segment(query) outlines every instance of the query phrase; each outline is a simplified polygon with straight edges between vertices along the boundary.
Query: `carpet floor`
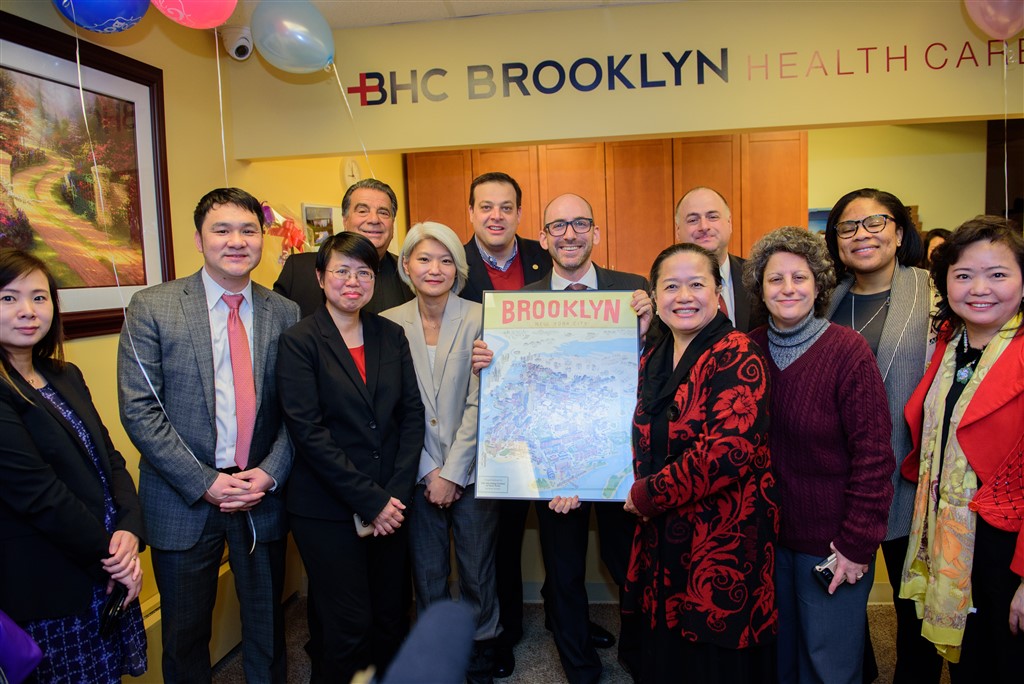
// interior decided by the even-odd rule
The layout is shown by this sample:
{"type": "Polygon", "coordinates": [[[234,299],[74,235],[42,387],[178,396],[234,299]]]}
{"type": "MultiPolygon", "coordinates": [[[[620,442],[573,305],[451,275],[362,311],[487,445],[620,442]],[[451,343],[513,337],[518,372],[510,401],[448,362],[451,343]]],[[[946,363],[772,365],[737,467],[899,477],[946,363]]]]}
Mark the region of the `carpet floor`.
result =
{"type": "MultiPolygon", "coordinates": [[[[524,607],[524,637],[515,650],[517,664],[514,674],[507,679],[495,680],[497,684],[560,684],[566,682],[551,635],[544,627],[543,607],[532,602],[524,607]]],[[[305,597],[293,597],[286,605],[286,644],[288,659],[288,684],[303,684],[309,680],[310,663],[303,647],[308,639],[305,597]]],[[[891,684],[895,660],[895,616],[890,605],[870,605],[868,609],[873,644],[880,673],[877,684],[891,684]]],[[[240,649],[236,648],[214,668],[213,684],[244,684],[245,680],[242,670],[240,649]]],[[[599,650],[604,668],[601,684],[630,684],[632,680],[617,662],[617,649],[599,650]]],[[[617,633],[617,607],[611,604],[591,604],[591,619],[613,633],[617,633]]],[[[944,670],[942,683],[948,683],[948,671],[944,670]]]]}

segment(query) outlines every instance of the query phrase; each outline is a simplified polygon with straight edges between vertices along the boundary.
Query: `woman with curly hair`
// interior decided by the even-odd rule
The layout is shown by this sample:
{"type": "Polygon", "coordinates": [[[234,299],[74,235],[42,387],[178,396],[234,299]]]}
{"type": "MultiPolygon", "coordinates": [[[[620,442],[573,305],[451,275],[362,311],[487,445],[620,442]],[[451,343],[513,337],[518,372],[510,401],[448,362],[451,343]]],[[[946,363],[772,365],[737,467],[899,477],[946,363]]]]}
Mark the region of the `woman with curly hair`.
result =
{"type": "Polygon", "coordinates": [[[721,275],[715,254],[695,244],[676,244],[663,251],[654,261],[650,279],[657,313],[669,332],[642,355],[639,374],[638,401],[634,414],[633,441],[635,479],[624,508],[639,517],[625,587],[624,612],[641,612],[643,631],[640,671],[642,682],[774,682],[776,617],[773,575],[778,514],[768,449],[768,382],[765,358],[745,334],[738,333],[720,308],[721,275]]]}
{"type": "Polygon", "coordinates": [[[885,389],[872,352],[860,334],[823,318],[836,277],[823,241],[801,228],[785,227],[768,234],[755,244],[744,270],[744,285],[768,311],[770,323],[751,332],[751,338],[767,352],[772,388],[770,450],[779,493],[780,529],[775,571],[779,617],[778,668],[780,682],[826,682],[860,684],[865,637],[866,605],[873,577],[874,554],[886,530],[895,461],[890,443],[891,424],[886,404],[885,389]],[[815,579],[815,566],[831,565],[820,585],[815,579]]]}

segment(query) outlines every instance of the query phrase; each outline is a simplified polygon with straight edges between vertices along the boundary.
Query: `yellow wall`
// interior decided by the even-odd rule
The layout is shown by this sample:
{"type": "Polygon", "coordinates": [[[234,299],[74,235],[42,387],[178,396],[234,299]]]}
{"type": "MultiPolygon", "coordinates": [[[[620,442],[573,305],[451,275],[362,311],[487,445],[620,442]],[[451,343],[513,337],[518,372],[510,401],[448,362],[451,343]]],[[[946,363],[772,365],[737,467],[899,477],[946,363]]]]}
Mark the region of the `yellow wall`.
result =
{"type": "Polygon", "coordinates": [[[931,124],[820,129],[808,132],[808,195],[810,208],[828,208],[846,192],[863,187],[876,187],[896,194],[906,205],[918,205],[922,231],[942,227],[952,229],[985,210],[985,188],[987,135],[985,122],[952,122],[931,124]]]}
{"type": "MultiPolygon", "coordinates": [[[[283,215],[295,218],[301,222],[301,207],[302,203],[327,205],[340,207],[342,198],[347,187],[341,173],[344,162],[352,157],[331,157],[290,159],[241,163],[232,175],[231,182],[253,193],[283,215]]],[[[405,180],[402,156],[398,153],[356,158],[364,178],[374,177],[390,185],[397,195],[399,207],[392,250],[396,251],[407,230],[405,180]]],[[[280,271],[281,238],[268,236],[265,240],[263,261],[253,274],[254,280],[268,286],[272,285],[280,271]]]]}

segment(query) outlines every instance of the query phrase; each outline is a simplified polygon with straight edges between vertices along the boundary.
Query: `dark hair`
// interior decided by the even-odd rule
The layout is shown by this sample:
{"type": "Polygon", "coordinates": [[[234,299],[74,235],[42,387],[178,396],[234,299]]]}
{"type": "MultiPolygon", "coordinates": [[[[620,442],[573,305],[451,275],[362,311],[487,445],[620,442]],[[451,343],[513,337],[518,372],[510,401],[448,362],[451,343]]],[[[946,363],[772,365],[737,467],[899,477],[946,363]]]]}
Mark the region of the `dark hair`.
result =
{"type": "Polygon", "coordinates": [[[830,212],[826,223],[825,239],[827,247],[833,261],[837,280],[841,280],[847,274],[847,268],[840,258],[836,226],[847,206],[854,200],[863,198],[873,200],[887,209],[895,220],[896,225],[903,230],[901,243],[896,249],[896,260],[900,265],[915,266],[920,262],[923,255],[923,246],[919,235],[911,220],[909,212],[902,202],[893,194],[873,188],[863,188],[848,193],[839,199],[830,212]]]}
{"type": "Polygon", "coordinates": [[[265,221],[261,203],[253,196],[244,190],[232,187],[233,188],[220,188],[210,191],[199,200],[194,211],[194,222],[197,231],[201,231],[202,225],[208,213],[219,206],[228,204],[237,206],[242,209],[253,213],[262,227],[265,221]]]}
{"type": "Polygon", "coordinates": [[[763,280],[768,261],[774,254],[782,252],[801,257],[806,261],[814,279],[817,291],[814,302],[814,316],[820,318],[824,317],[836,282],[833,263],[822,241],[818,236],[798,227],[782,227],[765,235],[755,243],[745,264],[742,279],[751,299],[755,301],[759,309],[765,310],[763,280]]]}
{"type": "MultiPolygon", "coordinates": [[[[59,367],[64,364],[62,315],[60,309],[57,284],[52,274],[44,262],[37,257],[17,249],[0,249],[0,288],[5,287],[15,280],[32,272],[39,271],[46,277],[53,308],[53,316],[49,330],[35,346],[32,351],[32,359],[49,359],[59,367]]],[[[0,358],[3,362],[3,368],[0,373],[9,384],[11,367],[6,350],[0,349],[0,358]]]]}
{"type": "Polygon", "coordinates": [[[378,191],[387,195],[391,203],[393,217],[397,216],[398,204],[396,195],[394,191],[388,184],[373,178],[358,181],[350,186],[346,191],[342,200],[342,213],[344,217],[348,215],[351,203],[351,196],[355,190],[362,189],[368,189],[378,191]]]}
{"type": "Polygon", "coordinates": [[[517,209],[521,207],[522,199],[522,192],[521,188],[514,178],[507,174],[502,172],[489,172],[478,176],[471,182],[469,197],[469,206],[473,207],[475,203],[475,190],[479,185],[487,183],[503,183],[513,186],[516,196],[516,205],[517,209]]]}
{"type": "MultiPolygon", "coordinates": [[[[1024,238],[1014,222],[997,216],[980,215],[959,226],[943,244],[937,247],[933,253],[931,276],[940,298],[932,324],[933,330],[950,334],[959,326],[963,324],[963,320],[949,306],[947,277],[949,269],[959,261],[965,249],[976,242],[987,241],[1005,245],[1012,253],[1020,270],[1024,275],[1024,238]]],[[[1024,312],[1024,299],[1018,307],[1018,313],[1024,312]]]]}
{"type": "Polygon", "coordinates": [[[379,268],[380,260],[376,248],[370,240],[359,233],[343,231],[327,238],[320,246],[317,254],[315,269],[322,276],[326,270],[332,251],[340,254],[363,262],[376,273],[379,268]]]}
{"type": "Polygon", "coordinates": [[[703,256],[708,260],[717,290],[722,287],[722,276],[720,270],[720,264],[717,257],[714,253],[695,243],[676,243],[663,250],[655,259],[652,265],[649,280],[652,290],[656,290],[657,280],[660,275],[660,269],[665,260],[680,253],[689,252],[703,256]]]}
{"type": "Polygon", "coordinates": [[[919,264],[920,267],[926,270],[930,270],[931,264],[928,254],[928,250],[931,242],[938,238],[948,240],[952,234],[952,231],[942,228],[936,228],[924,234],[923,243],[923,255],[919,264]]]}

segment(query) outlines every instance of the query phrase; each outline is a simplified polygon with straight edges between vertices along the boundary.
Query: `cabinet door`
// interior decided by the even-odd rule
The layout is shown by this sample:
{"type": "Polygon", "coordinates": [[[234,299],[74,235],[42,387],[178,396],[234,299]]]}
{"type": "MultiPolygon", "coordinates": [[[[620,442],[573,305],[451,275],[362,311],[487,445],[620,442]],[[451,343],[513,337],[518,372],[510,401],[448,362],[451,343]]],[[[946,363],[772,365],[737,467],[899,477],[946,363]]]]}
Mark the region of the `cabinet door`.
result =
{"type": "Polygon", "coordinates": [[[603,143],[571,143],[573,144],[538,145],[538,175],[541,218],[537,229],[543,229],[543,212],[548,203],[557,196],[567,193],[574,193],[586,199],[592,205],[595,221],[601,232],[600,242],[595,246],[592,257],[594,261],[603,266],[608,264],[608,251],[606,233],[607,219],[605,190],[605,147],[603,143]]]}
{"type": "Polygon", "coordinates": [[[673,159],[674,193],[672,201],[673,239],[674,240],[674,216],[675,206],[685,193],[696,187],[708,187],[717,191],[725,198],[731,210],[733,231],[729,247],[729,253],[740,254],[742,249],[743,218],[740,209],[741,180],[740,135],[723,135],[673,139],[673,159]]]}
{"type": "MultiPolygon", "coordinates": [[[[476,149],[472,150],[472,173],[474,178],[484,173],[493,172],[503,172],[514,178],[522,189],[522,213],[521,222],[517,233],[524,237],[536,239],[539,233],[540,217],[540,206],[538,186],[538,171],[536,146],[519,146],[515,147],[476,149]]],[[[466,188],[468,202],[468,182],[466,188]]]]}
{"type": "Polygon", "coordinates": [[[608,224],[602,237],[607,243],[609,268],[647,276],[654,259],[660,251],[674,242],[673,205],[672,141],[659,140],[613,142],[605,144],[606,155],[608,224]]]}
{"type": "Polygon", "coordinates": [[[462,242],[466,242],[473,233],[468,217],[468,192],[472,177],[471,155],[469,150],[410,153],[406,155],[406,181],[409,205],[408,210],[409,227],[421,221],[436,221],[449,226],[459,235],[462,242]]]}
{"type": "Polygon", "coordinates": [[[746,256],[755,242],[765,234],[781,226],[807,226],[808,220],[807,135],[804,131],[741,134],[742,195],[742,255],[746,256]]]}

